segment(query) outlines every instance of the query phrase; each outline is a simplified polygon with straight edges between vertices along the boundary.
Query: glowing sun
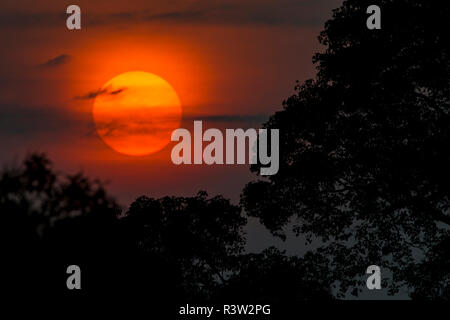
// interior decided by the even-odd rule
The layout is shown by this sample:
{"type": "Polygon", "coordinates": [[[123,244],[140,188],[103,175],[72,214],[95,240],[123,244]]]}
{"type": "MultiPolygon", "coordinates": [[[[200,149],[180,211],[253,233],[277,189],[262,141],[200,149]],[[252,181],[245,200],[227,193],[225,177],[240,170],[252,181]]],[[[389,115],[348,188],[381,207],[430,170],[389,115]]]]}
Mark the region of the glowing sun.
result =
{"type": "Polygon", "coordinates": [[[170,84],[160,77],[146,72],[135,71],[121,74],[108,81],[96,94],[93,109],[93,115],[97,130],[100,136],[106,144],[116,151],[126,155],[139,156],[151,154],[161,150],[169,143],[172,131],[179,127],[182,111],[180,101],[176,92],[170,84]]]}

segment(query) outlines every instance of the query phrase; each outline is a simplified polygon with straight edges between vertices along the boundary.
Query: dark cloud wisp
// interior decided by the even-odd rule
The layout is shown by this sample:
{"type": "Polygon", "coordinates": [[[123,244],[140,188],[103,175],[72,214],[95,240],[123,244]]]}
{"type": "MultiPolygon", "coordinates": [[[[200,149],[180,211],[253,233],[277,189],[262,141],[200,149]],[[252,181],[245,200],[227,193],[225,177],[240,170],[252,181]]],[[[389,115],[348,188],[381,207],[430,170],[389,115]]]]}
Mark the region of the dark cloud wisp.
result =
{"type": "Polygon", "coordinates": [[[79,96],[75,96],[74,99],[79,100],[84,100],[95,99],[97,96],[102,95],[117,95],[127,89],[125,88],[120,88],[116,90],[110,90],[110,87],[103,89],[98,89],[97,91],[93,91],[83,95],[79,96]]]}
{"type": "Polygon", "coordinates": [[[39,66],[46,68],[51,68],[60,66],[66,64],[70,62],[72,58],[70,55],[66,54],[62,54],[54,58],[50,59],[44,63],[39,66]]]}
{"type": "MultiPolygon", "coordinates": [[[[105,26],[123,24],[163,22],[170,23],[211,24],[226,25],[253,25],[272,26],[277,25],[300,26],[321,26],[331,16],[331,10],[339,6],[343,0],[280,0],[276,1],[264,0],[232,0],[220,2],[214,2],[203,0],[187,6],[182,1],[176,2],[169,8],[163,9],[159,6],[151,2],[137,10],[127,11],[107,12],[103,13],[99,12],[87,11],[84,20],[87,26],[105,26]]],[[[62,22],[68,17],[62,13],[48,12],[43,12],[31,14],[18,11],[0,12],[0,26],[16,28],[66,26],[62,22]]]]}
{"type": "Polygon", "coordinates": [[[85,117],[81,114],[75,114],[63,108],[40,106],[31,106],[8,104],[0,104],[0,136],[6,137],[15,136],[21,136],[32,137],[44,133],[59,134],[68,130],[77,130],[80,128],[86,132],[90,130],[91,124],[88,117],[85,117]]]}

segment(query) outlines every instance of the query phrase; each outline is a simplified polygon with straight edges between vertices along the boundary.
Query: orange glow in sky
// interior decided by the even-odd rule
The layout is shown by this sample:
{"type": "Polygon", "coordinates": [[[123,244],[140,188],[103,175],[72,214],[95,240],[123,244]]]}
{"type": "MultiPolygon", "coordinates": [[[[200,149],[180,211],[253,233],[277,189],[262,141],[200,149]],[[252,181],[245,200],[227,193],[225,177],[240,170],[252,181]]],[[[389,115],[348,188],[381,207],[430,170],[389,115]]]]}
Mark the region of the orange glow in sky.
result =
{"type": "Polygon", "coordinates": [[[66,26],[66,4],[48,0],[0,1],[2,49],[0,64],[0,142],[3,148],[0,158],[2,164],[33,151],[45,152],[61,171],[72,172],[82,171],[89,176],[108,182],[111,192],[124,204],[134,201],[137,195],[163,196],[168,195],[194,195],[200,190],[221,194],[238,202],[242,188],[254,176],[247,167],[239,166],[175,166],[171,160],[171,151],[175,143],[170,140],[172,131],[178,128],[193,130],[193,120],[203,120],[204,129],[258,128],[276,111],[282,108],[281,102],[292,94],[297,80],[304,81],[316,73],[310,58],[321,49],[316,39],[336,0],[330,0],[326,10],[324,1],[293,1],[289,0],[271,1],[251,0],[203,1],[157,1],[79,0],[75,3],[81,8],[81,30],[68,30],[66,26]],[[132,76],[129,71],[149,72],[142,79],[132,76]]]}

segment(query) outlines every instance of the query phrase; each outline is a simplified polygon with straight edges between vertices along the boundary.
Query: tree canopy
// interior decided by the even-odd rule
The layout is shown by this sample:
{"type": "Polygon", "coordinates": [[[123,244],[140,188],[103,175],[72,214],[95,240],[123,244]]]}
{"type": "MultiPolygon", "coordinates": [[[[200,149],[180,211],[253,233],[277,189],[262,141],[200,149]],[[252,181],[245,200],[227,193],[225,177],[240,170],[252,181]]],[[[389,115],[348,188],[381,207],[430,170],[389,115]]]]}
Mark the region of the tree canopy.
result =
{"type": "Polygon", "coordinates": [[[45,155],[32,154],[19,165],[4,169],[0,176],[1,250],[3,261],[1,270],[6,279],[1,285],[11,293],[21,295],[41,296],[80,295],[90,297],[103,296],[122,299],[133,298],[140,302],[142,298],[156,306],[160,303],[185,303],[193,301],[214,302],[228,301],[239,296],[248,300],[264,302],[280,301],[280,297],[290,297],[294,301],[323,297],[331,298],[328,282],[324,279],[319,281],[311,279],[304,270],[321,267],[305,263],[300,259],[287,257],[285,253],[273,248],[259,254],[250,254],[244,251],[245,235],[243,228],[247,221],[240,207],[219,195],[210,198],[204,190],[191,197],[163,197],[158,199],[145,196],[138,197],[125,211],[109,195],[101,182],[89,179],[84,174],[66,175],[55,172],[52,164],[45,155]],[[73,264],[78,265],[82,271],[82,289],[79,293],[66,290],[66,268],[73,264]]]}
{"type": "MultiPolygon", "coordinates": [[[[318,38],[325,49],[313,58],[318,72],[315,78],[297,85],[295,94],[283,102],[283,110],[272,115],[264,127],[280,129],[280,169],[278,174],[266,179],[253,181],[246,186],[241,201],[248,214],[259,218],[274,234],[283,236],[282,227],[295,220],[293,230],[309,239],[320,239],[324,245],[318,250],[330,260],[330,269],[341,282],[342,292],[357,284],[356,276],[364,273],[367,266],[377,264],[390,269],[395,277],[389,288],[394,292],[401,286],[408,285],[416,296],[448,295],[448,267],[436,273],[431,272],[438,261],[442,267],[450,261],[450,254],[441,248],[448,242],[450,222],[450,154],[449,150],[450,110],[450,45],[449,22],[450,7],[449,3],[429,1],[365,1],[347,0],[335,11],[318,38]],[[382,7],[382,30],[369,30],[365,27],[366,9],[371,3],[382,7]],[[413,280],[422,277],[423,281],[413,280]]],[[[259,166],[255,164],[251,169],[256,172],[259,166]]]]}

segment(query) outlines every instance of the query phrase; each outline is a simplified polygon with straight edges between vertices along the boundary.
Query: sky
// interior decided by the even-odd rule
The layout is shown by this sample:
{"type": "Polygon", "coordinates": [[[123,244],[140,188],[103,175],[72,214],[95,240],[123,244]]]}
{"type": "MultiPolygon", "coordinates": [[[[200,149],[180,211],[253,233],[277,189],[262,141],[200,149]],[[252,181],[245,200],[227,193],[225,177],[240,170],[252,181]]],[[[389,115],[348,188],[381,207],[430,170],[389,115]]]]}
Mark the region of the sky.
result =
{"type": "MultiPolygon", "coordinates": [[[[194,120],[202,120],[204,128],[258,128],[275,112],[282,109],[282,101],[294,93],[296,80],[301,82],[315,76],[315,68],[312,62],[312,55],[323,50],[317,39],[326,22],[343,0],[239,0],[217,1],[166,0],[162,1],[134,0],[57,1],[51,0],[1,0],[0,7],[0,125],[0,165],[17,163],[29,152],[46,152],[59,172],[83,172],[90,177],[104,181],[109,191],[125,208],[139,196],[159,197],[168,195],[191,196],[204,189],[211,195],[221,194],[236,203],[245,184],[256,178],[247,165],[173,165],[170,155],[174,143],[170,143],[161,151],[145,156],[132,156],[119,153],[104,142],[96,128],[93,113],[95,100],[104,85],[120,74],[132,71],[149,72],[167,81],[177,93],[182,108],[181,127],[192,129],[194,120]],[[81,9],[81,30],[68,30],[66,26],[66,7],[76,3],[81,9]]],[[[251,217],[247,229],[247,250],[258,252],[272,244],[287,250],[288,254],[301,254],[305,251],[304,240],[287,233],[287,242],[273,238],[267,230],[251,217]]]]}
{"type": "Polygon", "coordinates": [[[93,106],[96,95],[105,83],[120,74],[131,71],[142,71],[152,73],[167,81],[177,93],[182,107],[181,127],[192,129],[194,120],[202,120],[205,128],[259,128],[273,113],[282,108],[282,101],[294,93],[295,82],[314,77],[315,71],[312,59],[314,53],[322,50],[317,38],[332,10],[340,5],[341,1],[334,0],[162,1],[145,1],[137,0],[121,1],[105,0],[68,2],[43,0],[21,1],[3,0],[0,5],[0,143],[2,147],[0,163],[7,164],[19,161],[29,152],[46,152],[59,171],[73,173],[79,171],[106,182],[108,190],[125,207],[140,195],[155,197],[168,195],[191,196],[204,189],[211,195],[222,194],[237,204],[242,187],[257,176],[249,172],[249,165],[173,165],[170,156],[174,141],[160,151],[150,155],[137,157],[118,153],[104,142],[97,132],[93,117],[93,106]],[[66,7],[76,3],[81,9],[81,30],[67,30],[66,25],[66,7]]]}

